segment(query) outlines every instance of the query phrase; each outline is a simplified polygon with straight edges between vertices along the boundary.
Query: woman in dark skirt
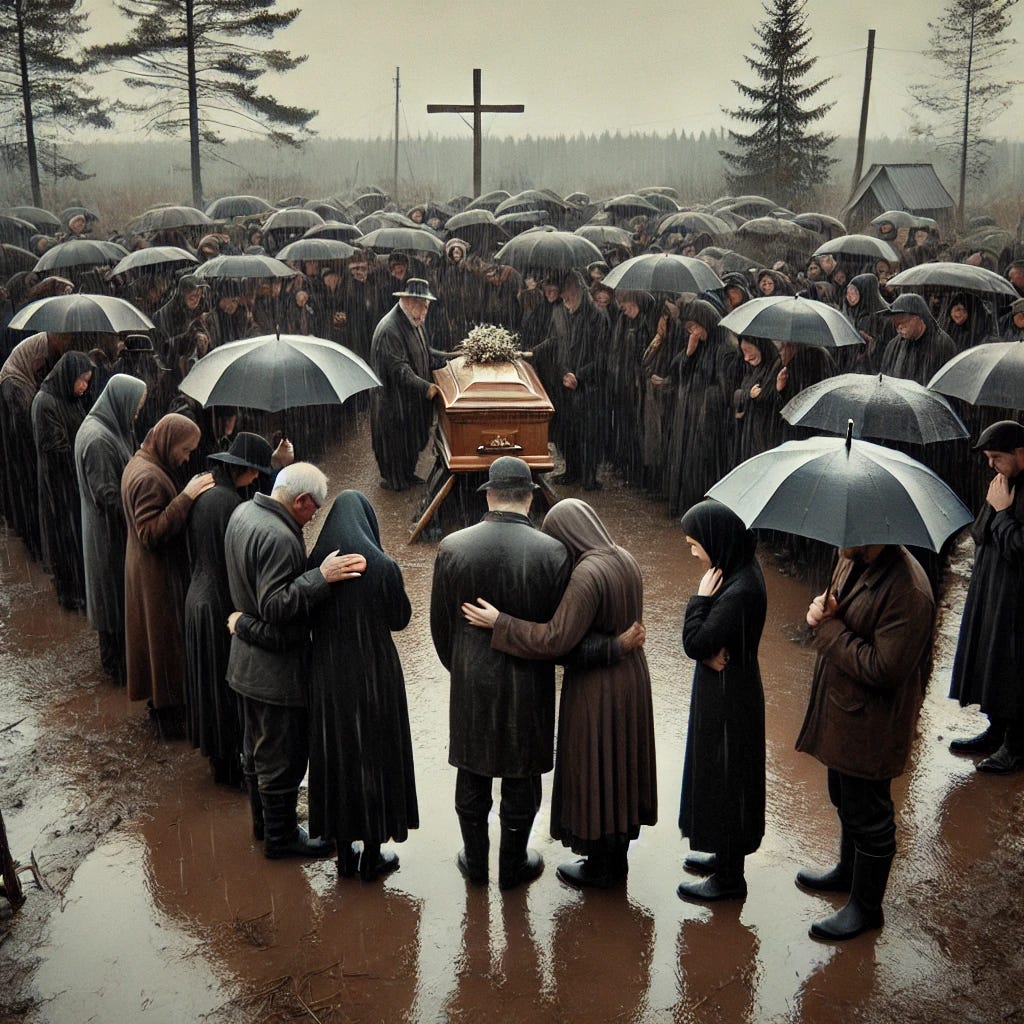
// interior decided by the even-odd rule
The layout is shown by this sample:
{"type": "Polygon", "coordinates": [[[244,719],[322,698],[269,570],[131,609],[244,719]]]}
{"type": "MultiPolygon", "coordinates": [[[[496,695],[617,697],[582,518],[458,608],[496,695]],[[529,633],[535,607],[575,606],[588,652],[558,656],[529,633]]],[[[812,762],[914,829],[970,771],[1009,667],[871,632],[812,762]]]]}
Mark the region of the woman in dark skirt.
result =
{"type": "Polygon", "coordinates": [[[313,616],[310,715],[309,821],[314,834],[338,840],[338,873],[346,877],[356,872],[367,882],[399,866],[396,853],[380,850],[385,841],[403,842],[419,824],[411,738],[403,672],[391,633],[405,628],[412,614],[399,565],[382,550],[377,518],[369,501],[358,491],[344,491],[334,500],[308,564],[317,567],[330,552],[338,550],[362,554],[368,563],[362,578],[332,589],[330,597],[313,616]],[[361,856],[351,847],[355,840],[363,840],[361,856]]]}
{"type": "Polygon", "coordinates": [[[713,901],[745,897],[746,890],[743,867],[744,857],[758,849],[765,828],[765,755],[764,700],[758,661],[758,647],[766,616],[766,593],[762,574],[755,557],[756,537],[730,509],[710,499],[693,506],[681,519],[689,544],[706,569],[697,594],[688,601],[683,627],[683,649],[695,664],[683,774],[679,825],[692,850],[709,852],[687,856],[685,867],[694,873],[710,875],[702,882],[682,882],[676,891],[683,900],[713,901]]]}

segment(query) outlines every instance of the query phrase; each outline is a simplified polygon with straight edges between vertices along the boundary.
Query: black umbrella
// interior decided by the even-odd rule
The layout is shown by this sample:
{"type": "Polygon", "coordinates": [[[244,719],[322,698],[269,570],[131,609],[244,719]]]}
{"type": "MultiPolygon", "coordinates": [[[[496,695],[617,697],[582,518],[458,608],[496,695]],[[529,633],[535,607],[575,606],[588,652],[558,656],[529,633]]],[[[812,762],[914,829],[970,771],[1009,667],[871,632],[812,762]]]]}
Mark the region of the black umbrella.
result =
{"type": "Polygon", "coordinates": [[[981,267],[966,264],[949,262],[930,262],[900,272],[889,279],[888,286],[899,290],[904,289],[909,290],[924,288],[963,291],[981,294],[1004,295],[1013,298],[1019,297],[1013,285],[1005,278],[994,272],[981,267]]]}
{"type": "Polygon", "coordinates": [[[937,372],[928,384],[930,390],[962,399],[970,404],[1012,409],[1024,408],[1024,342],[992,342],[974,346],[953,357],[937,372]]]}
{"type": "Polygon", "coordinates": [[[31,243],[31,236],[40,233],[35,225],[27,220],[4,214],[0,216],[0,242],[7,244],[13,244],[23,248],[28,248],[31,243]]]}
{"type": "Polygon", "coordinates": [[[674,199],[667,195],[657,192],[652,192],[648,193],[638,193],[646,201],[662,213],[673,213],[679,211],[679,205],[674,199]]]}
{"type": "Polygon", "coordinates": [[[387,205],[388,197],[379,191],[372,191],[363,194],[357,197],[348,205],[356,208],[364,214],[368,214],[381,209],[387,205]]]}
{"type": "Polygon", "coordinates": [[[0,271],[5,277],[9,277],[18,272],[31,271],[37,263],[37,257],[30,252],[20,247],[4,243],[0,245],[0,271]]]}
{"type": "Polygon", "coordinates": [[[354,247],[346,242],[334,239],[305,237],[285,245],[277,254],[277,260],[303,260],[330,261],[345,260],[351,258],[357,251],[354,247]]]}
{"type": "Polygon", "coordinates": [[[823,302],[794,296],[769,296],[751,300],[738,307],[722,318],[720,325],[738,336],[747,336],[832,348],[863,344],[863,340],[847,319],[835,308],[823,302]]]}
{"type": "Polygon", "coordinates": [[[348,349],[331,342],[311,337],[284,334],[255,337],[221,345],[199,360],[180,384],[180,390],[205,406],[235,406],[272,412],[310,405],[341,404],[351,395],[380,385],[380,381],[364,360],[348,349]]]}
{"type": "Polygon", "coordinates": [[[365,216],[358,220],[355,225],[364,235],[370,232],[379,230],[386,227],[400,227],[427,230],[423,225],[418,224],[405,215],[395,211],[380,211],[365,216]]]}
{"type": "Polygon", "coordinates": [[[22,220],[34,225],[38,232],[45,234],[51,234],[62,227],[60,219],[49,211],[33,206],[16,206],[1,210],[0,214],[22,220]]]}
{"type": "Polygon", "coordinates": [[[844,256],[861,259],[884,260],[891,263],[899,263],[899,256],[888,242],[877,237],[860,234],[848,234],[834,238],[818,246],[813,253],[814,256],[823,255],[844,256]]]}
{"type": "Polygon", "coordinates": [[[238,217],[256,216],[273,211],[274,207],[267,201],[259,197],[247,195],[219,197],[206,207],[206,215],[215,220],[226,220],[238,217]]]}
{"type": "Polygon", "coordinates": [[[146,331],[154,329],[152,321],[128,301],[112,296],[80,294],[47,297],[34,301],[17,312],[9,324],[10,328],[17,330],[47,331],[57,333],[119,333],[133,331],[146,331]]]}
{"type": "Polygon", "coordinates": [[[135,230],[141,233],[190,227],[206,227],[214,225],[214,221],[202,211],[192,207],[182,206],[167,206],[152,209],[143,214],[135,226],[135,230]]]}
{"type": "Polygon", "coordinates": [[[719,237],[732,235],[734,230],[732,225],[712,214],[693,211],[687,211],[670,214],[660,221],[657,229],[660,236],[673,232],[685,235],[694,234],[705,232],[719,237]]]}
{"type": "Polygon", "coordinates": [[[924,444],[969,437],[969,431],[944,398],[915,381],[887,376],[846,373],[819,382],[802,390],[782,408],[781,415],[788,423],[841,435],[846,433],[850,420],[855,424],[855,436],[924,444]]]}
{"type": "Polygon", "coordinates": [[[244,279],[277,278],[294,276],[297,272],[281,261],[265,255],[244,255],[222,255],[205,262],[195,269],[194,275],[206,279],[244,279]]]}
{"type": "Polygon", "coordinates": [[[494,213],[497,206],[506,199],[510,198],[510,194],[504,190],[494,190],[478,197],[468,204],[466,209],[487,209],[494,213]]]}
{"type": "Polygon", "coordinates": [[[338,221],[328,221],[310,228],[304,233],[303,238],[322,238],[335,239],[351,243],[362,238],[362,233],[359,228],[352,224],[338,221]]]}
{"type": "Polygon", "coordinates": [[[647,216],[659,212],[659,208],[654,206],[648,199],[634,194],[626,194],[601,202],[602,208],[617,217],[647,216]]]}
{"type": "Polygon", "coordinates": [[[613,225],[587,224],[576,229],[574,233],[592,242],[599,247],[606,246],[621,246],[631,251],[634,243],[633,238],[629,231],[613,225]]]}
{"type": "Polygon", "coordinates": [[[845,439],[832,437],[787,442],[742,463],[709,490],[708,495],[731,508],[749,528],[776,529],[841,547],[882,544],[905,544],[938,551],[946,539],[975,518],[960,499],[933,471],[899,451],[852,438],[852,422],[845,439]]]}
{"type": "Polygon", "coordinates": [[[510,240],[498,252],[495,258],[500,263],[512,266],[521,271],[536,269],[564,270],[585,268],[591,263],[603,260],[603,253],[591,242],[570,232],[550,231],[527,231],[510,240]]]}
{"type": "Polygon", "coordinates": [[[510,236],[496,221],[493,214],[485,209],[463,211],[454,215],[445,224],[446,238],[461,237],[478,253],[489,253],[508,240],[510,236]]]}
{"type": "Polygon", "coordinates": [[[75,238],[56,245],[45,251],[36,264],[34,269],[38,272],[89,266],[115,265],[128,254],[128,250],[116,243],[99,240],[75,238]]]}
{"type": "Polygon", "coordinates": [[[549,218],[547,210],[521,210],[523,211],[501,214],[496,217],[496,223],[507,235],[517,235],[534,228],[546,225],[549,218]]]}
{"type": "Polygon", "coordinates": [[[841,221],[834,217],[820,213],[810,212],[798,214],[793,218],[793,222],[830,240],[834,238],[847,233],[847,228],[841,221]]]}
{"type": "Polygon", "coordinates": [[[173,246],[152,246],[133,251],[119,261],[111,271],[111,276],[116,276],[130,271],[160,267],[167,268],[179,265],[195,264],[199,261],[194,255],[179,247],[173,246]]]}
{"type": "Polygon", "coordinates": [[[873,226],[879,226],[884,223],[891,223],[895,228],[910,227],[930,227],[937,226],[937,222],[933,219],[928,217],[901,210],[888,210],[876,217],[869,223],[873,226]]]}
{"type": "Polygon", "coordinates": [[[397,250],[409,252],[421,252],[441,254],[444,246],[434,233],[422,228],[385,227],[364,235],[360,240],[360,246],[382,252],[391,252],[397,250]]]}
{"type": "Polygon", "coordinates": [[[304,231],[312,227],[324,224],[324,218],[311,210],[296,208],[288,208],[271,214],[263,224],[264,233],[283,230],[289,231],[294,230],[304,231]]]}
{"type": "Polygon", "coordinates": [[[722,287],[722,282],[711,268],[703,261],[695,258],[663,253],[659,254],[645,254],[626,260],[610,271],[602,281],[606,286],[619,290],[632,290],[681,294],[685,292],[699,293],[707,290],[722,287]]]}

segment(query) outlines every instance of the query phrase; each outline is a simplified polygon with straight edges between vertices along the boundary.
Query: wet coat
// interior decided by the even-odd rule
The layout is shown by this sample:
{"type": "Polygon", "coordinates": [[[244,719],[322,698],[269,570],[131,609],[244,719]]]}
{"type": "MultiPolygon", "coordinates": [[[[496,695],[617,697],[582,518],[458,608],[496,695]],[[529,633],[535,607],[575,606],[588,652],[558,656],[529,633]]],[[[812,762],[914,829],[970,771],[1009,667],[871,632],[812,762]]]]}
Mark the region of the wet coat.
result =
{"type": "Polygon", "coordinates": [[[896,333],[886,346],[879,365],[879,372],[891,376],[914,380],[926,386],[937,371],[956,354],[956,348],[949,335],[938,327],[924,299],[919,296],[911,294],[903,297],[903,302],[913,302],[912,313],[925,321],[925,332],[916,340],[906,340],[896,333]]]}
{"type": "Polygon", "coordinates": [[[864,340],[864,347],[850,346],[840,350],[837,354],[840,364],[851,372],[874,373],[878,371],[886,347],[894,334],[893,318],[886,314],[889,306],[881,294],[877,277],[873,274],[868,273],[854,276],[849,284],[857,289],[859,296],[857,303],[850,307],[844,292],[841,310],[864,340]]]}
{"type": "Polygon", "coordinates": [[[246,641],[236,632],[231,639],[227,678],[232,689],[243,696],[279,706],[306,707],[308,702],[308,681],[304,657],[308,643],[308,619],[313,608],[327,597],[330,586],[318,568],[306,570],[306,554],[302,531],[287,509],[272,497],[257,493],[252,500],[241,504],[230,517],[225,538],[225,555],[232,606],[237,610],[290,635],[291,640],[275,651],[246,641]]]}
{"type": "Polygon", "coordinates": [[[479,524],[449,535],[440,543],[434,565],[430,614],[432,639],[439,658],[450,674],[449,763],[483,776],[528,778],[552,770],[555,712],[554,661],[509,658],[492,647],[487,632],[470,625],[461,614],[461,604],[482,597],[501,608],[529,620],[546,621],[554,613],[569,577],[571,561],[564,545],[534,529],[527,516],[508,512],[489,512],[479,524]]]}
{"type": "Polygon", "coordinates": [[[637,483],[641,480],[644,415],[645,379],[642,367],[643,356],[656,331],[656,302],[647,293],[637,296],[638,314],[632,319],[622,310],[618,313],[612,332],[608,365],[609,459],[629,483],[637,483]]]}
{"type": "Polygon", "coordinates": [[[963,611],[957,648],[952,673],[950,694],[964,706],[976,703],[994,719],[1024,720],[1024,690],[1021,673],[1024,662],[1024,472],[1008,481],[1014,492],[1014,501],[1009,509],[997,512],[985,502],[971,530],[975,545],[974,563],[963,611]]]}
{"type": "MultiPolygon", "coordinates": [[[[610,666],[586,668],[567,665],[563,679],[559,712],[557,753],[551,803],[551,835],[579,853],[588,854],[609,837],[637,838],[641,825],[657,823],[657,789],[650,679],[643,649],[636,649],[610,666]]],[[[615,545],[590,505],[576,499],[563,499],[548,513],[542,530],[564,544],[575,561],[569,583],[554,615],[547,622],[514,618],[503,608],[492,633],[491,646],[496,650],[523,659],[561,658],[573,650],[589,630],[615,636],[643,617],[642,579],[638,565],[628,552],[615,545]]]]}
{"type": "Polygon", "coordinates": [[[358,491],[343,491],[333,503],[307,564],[312,570],[333,550],[362,554],[368,562],[362,577],[333,586],[327,599],[312,616],[309,797],[310,826],[314,834],[344,842],[359,839],[369,842],[403,841],[419,823],[412,744],[403,671],[391,634],[408,626],[412,611],[398,564],[382,550],[376,515],[368,500],[358,491]]]}
{"type": "Polygon", "coordinates": [[[679,823],[681,834],[689,838],[692,849],[732,855],[749,854],[759,847],[765,828],[765,754],[764,699],[757,653],[766,615],[766,593],[762,573],[755,557],[756,538],[731,511],[715,501],[703,501],[683,516],[684,533],[700,542],[711,558],[712,566],[723,569],[723,583],[712,596],[695,595],[688,600],[682,631],[683,652],[695,661],[683,771],[679,823]],[[701,662],[717,655],[724,646],[730,657],[724,669],[718,672],[701,662]]]}
{"type": "Polygon", "coordinates": [[[812,755],[828,767],[855,777],[877,780],[891,779],[903,773],[908,758],[927,679],[934,611],[931,587],[922,568],[904,547],[890,545],[847,587],[854,562],[841,558],[832,577],[831,588],[839,594],[838,615],[822,622],[814,632],[813,645],[817,653],[808,708],[795,748],[812,755]]]}
{"type": "Polygon", "coordinates": [[[776,378],[781,365],[778,353],[771,341],[758,338],[744,338],[743,341],[756,347],[761,354],[761,361],[756,366],[743,362],[743,373],[734,396],[733,406],[735,419],[735,449],[734,464],[739,463],[779,444],[780,423],[774,391],[776,378]],[[755,386],[761,389],[756,398],[750,396],[755,386]]]}
{"type": "Polygon", "coordinates": [[[81,500],[82,548],[87,613],[90,624],[96,631],[121,633],[124,628],[124,570],[127,529],[121,495],[121,480],[123,472],[135,449],[133,418],[146,385],[130,375],[118,374],[111,378],[81,425],[75,439],[75,464],[81,500]]]}
{"type": "Polygon", "coordinates": [[[129,700],[149,699],[155,709],[181,707],[184,697],[184,674],[182,617],[189,572],[184,530],[194,501],[185,493],[178,493],[171,451],[187,440],[199,440],[200,429],[187,418],[172,413],[159,420],[126,466],[121,482],[121,495],[128,532],[125,560],[125,626],[127,683],[129,700]]]}

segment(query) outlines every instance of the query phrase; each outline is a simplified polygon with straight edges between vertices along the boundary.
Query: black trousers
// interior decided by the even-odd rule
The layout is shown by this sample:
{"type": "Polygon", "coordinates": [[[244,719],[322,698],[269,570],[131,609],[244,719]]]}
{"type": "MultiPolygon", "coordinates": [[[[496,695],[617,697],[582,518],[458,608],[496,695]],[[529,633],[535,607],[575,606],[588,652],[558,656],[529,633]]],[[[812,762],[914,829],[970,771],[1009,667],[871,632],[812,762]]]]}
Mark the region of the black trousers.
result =
{"type": "Polygon", "coordinates": [[[828,788],[830,800],[837,810],[843,829],[857,850],[876,857],[891,856],[896,850],[894,810],[891,794],[891,780],[870,780],[848,775],[829,767],[828,772],[828,788]]]}
{"type": "Polygon", "coordinates": [[[97,631],[101,663],[104,670],[115,684],[122,687],[126,685],[125,644],[124,628],[114,631],[97,631]]]}
{"type": "MultiPolygon", "coordinates": [[[[502,822],[514,828],[525,827],[533,822],[541,803],[541,779],[539,775],[520,778],[501,778],[501,800],[499,814],[502,822]]],[[[477,822],[485,822],[493,804],[492,789],[493,777],[483,776],[459,767],[457,773],[455,799],[456,810],[459,816],[477,822]]]]}
{"type": "Polygon", "coordinates": [[[244,771],[247,776],[256,776],[260,793],[273,794],[297,793],[308,764],[308,713],[306,708],[275,705],[241,695],[244,730],[244,771]]]}

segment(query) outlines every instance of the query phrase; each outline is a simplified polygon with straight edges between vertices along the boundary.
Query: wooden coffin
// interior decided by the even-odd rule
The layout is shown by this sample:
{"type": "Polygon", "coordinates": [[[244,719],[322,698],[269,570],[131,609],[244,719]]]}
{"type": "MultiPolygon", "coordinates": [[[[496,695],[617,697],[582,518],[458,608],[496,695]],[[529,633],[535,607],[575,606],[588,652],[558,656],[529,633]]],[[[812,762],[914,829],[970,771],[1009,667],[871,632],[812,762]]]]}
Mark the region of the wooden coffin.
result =
{"type": "Polygon", "coordinates": [[[546,471],[554,467],[548,448],[548,427],[554,410],[533,368],[523,361],[487,364],[466,364],[464,357],[458,357],[433,373],[442,397],[438,417],[438,438],[445,463],[452,472],[486,471],[496,456],[513,455],[522,458],[533,470],[546,471]]]}

